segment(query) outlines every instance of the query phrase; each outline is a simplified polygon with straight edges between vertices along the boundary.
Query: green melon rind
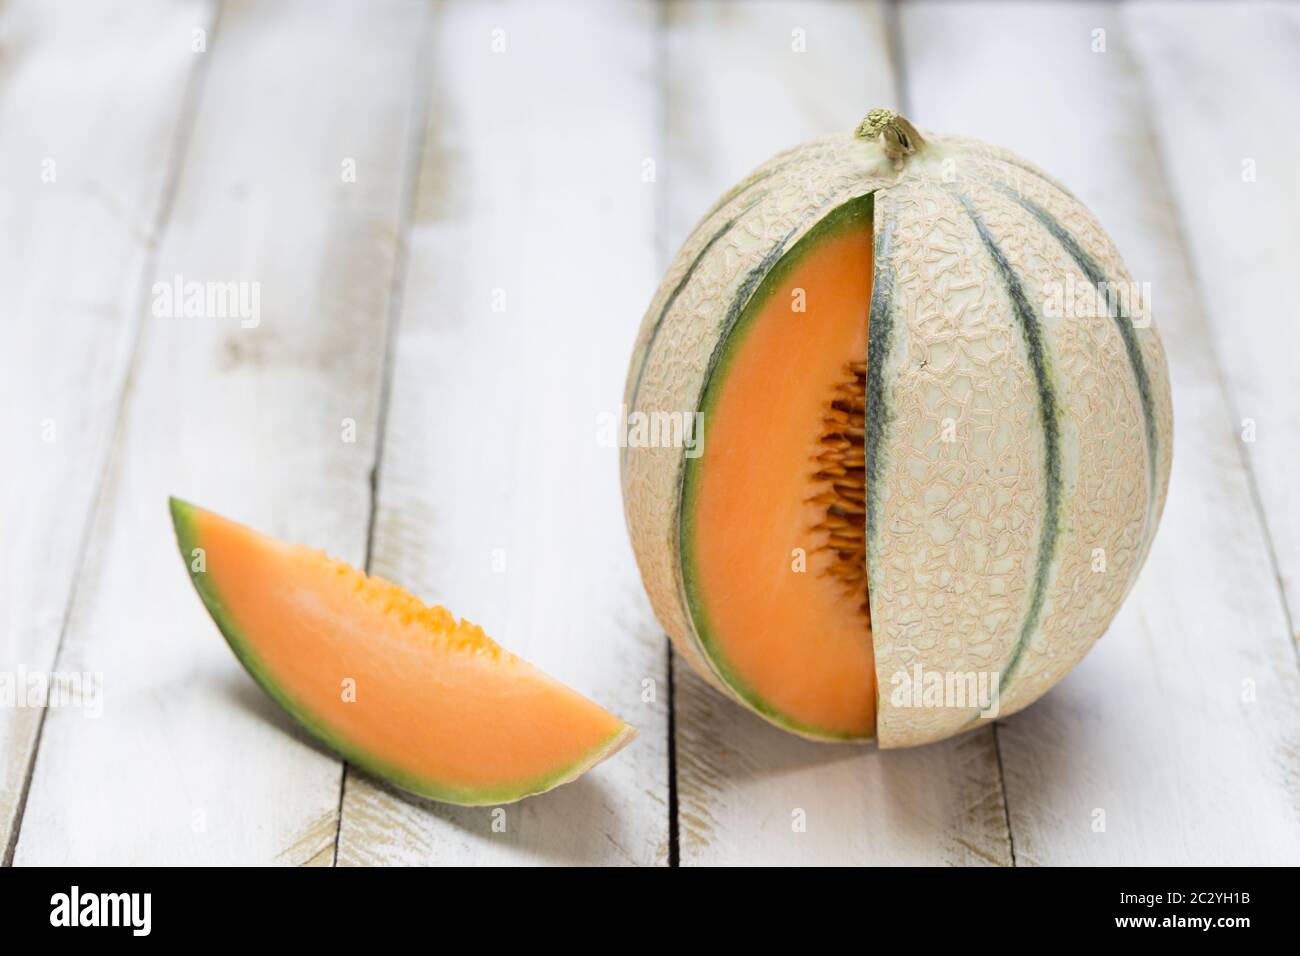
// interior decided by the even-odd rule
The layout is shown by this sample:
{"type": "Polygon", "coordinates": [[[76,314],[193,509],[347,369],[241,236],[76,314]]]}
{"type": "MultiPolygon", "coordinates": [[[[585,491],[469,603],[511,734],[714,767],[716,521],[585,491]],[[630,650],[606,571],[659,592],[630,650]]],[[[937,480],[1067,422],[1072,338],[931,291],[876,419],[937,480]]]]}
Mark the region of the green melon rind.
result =
{"type": "MultiPolygon", "coordinates": [[[[776,260],[758,280],[748,301],[741,292],[735,303],[736,318],[722,338],[706,377],[699,407],[706,423],[714,410],[731,364],[742,347],[756,316],[788,275],[821,242],[856,226],[870,227],[875,193],[869,192],[850,199],[833,209],[776,260]]],[[[730,689],[764,717],[782,728],[804,736],[830,742],[870,742],[874,735],[857,735],[828,729],[799,721],[775,707],[753,688],[727,658],[710,625],[703,597],[696,583],[694,517],[702,457],[685,460],[679,522],[683,585],[696,633],[710,663],[730,689]]]]}
{"type": "Polygon", "coordinates": [[[357,767],[410,793],[439,802],[468,806],[501,805],[546,792],[575,779],[626,745],[637,732],[625,722],[610,736],[573,763],[545,776],[524,783],[491,789],[464,788],[428,779],[376,758],[330,729],[285,691],[258,657],[251,642],[235,623],[234,616],[206,573],[193,571],[192,559],[193,549],[202,547],[194,521],[196,506],[171,496],[169,503],[179,549],[194,586],[214,622],[243,667],[273,700],[313,736],[357,767]]]}

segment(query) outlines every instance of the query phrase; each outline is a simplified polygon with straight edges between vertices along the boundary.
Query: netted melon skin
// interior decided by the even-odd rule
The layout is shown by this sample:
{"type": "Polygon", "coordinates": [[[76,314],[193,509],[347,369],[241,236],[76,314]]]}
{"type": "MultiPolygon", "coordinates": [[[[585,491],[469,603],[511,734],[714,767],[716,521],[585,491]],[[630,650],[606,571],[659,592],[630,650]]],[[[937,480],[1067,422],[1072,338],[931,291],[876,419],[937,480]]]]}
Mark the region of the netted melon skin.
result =
{"type": "MultiPolygon", "coordinates": [[[[867,389],[867,571],[878,690],[877,739],[884,748],[926,743],[983,725],[978,706],[915,706],[898,675],[996,676],[998,716],[1011,714],[1037,699],[1072,669],[1108,627],[1147,556],[1165,500],[1172,457],[1172,410],[1165,353],[1140,293],[1123,308],[1067,317],[1054,312],[1054,289],[1137,288],[1110,238],[1083,204],[1049,176],[1011,152],[966,138],[928,137],[919,151],[900,158],[876,142],[847,135],[804,144],[776,157],[727,194],[687,238],[651,303],[638,335],[624,398],[628,411],[698,412],[713,364],[744,305],[768,270],[824,217],[853,198],[873,194],[874,287],[870,312],[867,389]]],[[[621,468],[627,523],[642,576],[656,614],[684,658],[717,689],[750,706],[728,687],[707,654],[685,599],[681,539],[684,448],[628,447],[621,468]]]]}

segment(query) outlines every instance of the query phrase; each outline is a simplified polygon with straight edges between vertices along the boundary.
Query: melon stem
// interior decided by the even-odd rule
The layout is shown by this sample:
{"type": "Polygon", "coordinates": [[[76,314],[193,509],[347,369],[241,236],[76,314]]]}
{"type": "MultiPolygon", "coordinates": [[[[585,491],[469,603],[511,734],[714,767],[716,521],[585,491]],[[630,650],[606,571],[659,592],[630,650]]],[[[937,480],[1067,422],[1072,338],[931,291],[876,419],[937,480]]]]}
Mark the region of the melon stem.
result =
{"type": "Polygon", "coordinates": [[[926,143],[914,126],[904,117],[890,109],[876,108],[869,111],[855,131],[855,137],[867,140],[879,139],[887,156],[896,161],[922,148],[926,143]]]}

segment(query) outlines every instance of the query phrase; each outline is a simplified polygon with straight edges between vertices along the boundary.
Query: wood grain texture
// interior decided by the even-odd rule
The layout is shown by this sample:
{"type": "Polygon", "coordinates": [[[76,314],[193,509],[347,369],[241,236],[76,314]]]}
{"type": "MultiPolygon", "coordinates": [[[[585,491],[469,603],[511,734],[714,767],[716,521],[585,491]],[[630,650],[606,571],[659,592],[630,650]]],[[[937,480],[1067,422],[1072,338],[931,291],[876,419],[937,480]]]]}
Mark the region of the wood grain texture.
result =
{"type": "Polygon", "coordinates": [[[1300,100],[1300,10],[1293,4],[1141,4],[1130,6],[1123,25],[1149,86],[1153,123],[1172,195],[1177,201],[1195,275],[1208,303],[1206,313],[1226,377],[1226,390],[1239,443],[1248,459],[1288,607],[1288,621],[1293,639],[1300,644],[1300,502],[1293,487],[1300,454],[1300,402],[1296,398],[1296,366],[1300,356],[1300,298],[1294,279],[1300,248],[1300,126],[1295,120],[1300,100]]]}
{"type": "MultiPolygon", "coordinates": [[[[676,735],[681,863],[686,864],[879,864],[940,863],[1007,864],[1011,856],[991,729],[915,751],[884,753],[867,748],[815,744],[781,733],[719,695],[676,660],[676,735]]],[[[854,127],[870,107],[892,105],[896,99],[884,7],[875,4],[673,4],[669,9],[666,61],[668,109],[667,251],[671,252],[717,196],[776,151],[806,139],[854,127]]]]}
{"type": "Polygon", "coordinates": [[[1022,5],[922,4],[905,7],[901,23],[913,120],[945,132],[970,134],[1014,149],[1061,180],[1091,208],[1115,239],[1137,282],[1150,282],[1155,319],[1168,349],[1175,408],[1174,472],[1163,520],[1145,569],[1113,627],[1078,669],[1042,701],[998,726],[1017,864],[1196,864],[1292,862],[1300,855],[1300,688],[1283,609],[1239,452],[1207,320],[1214,299],[1204,302],[1181,223],[1202,222],[1199,206],[1176,211],[1156,146],[1152,115],[1167,107],[1158,91],[1150,106],[1128,29],[1114,7],[1075,4],[1032,8],[1022,5]],[[1105,30],[1106,52],[1092,52],[1096,29],[1105,30]]]}
{"type": "MultiPolygon", "coordinates": [[[[154,264],[160,280],[260,283],[260,315],[161,316],[146,294],[140,345],[58,666],[62,670],[103,674],[103,716],[95,721],[70,710],[47,716],[15,863],[329,863],[335,841],[341,764],[305,738],[238,667],[187,582],[168,520],[167,495],[179,494],[289,540],[305,541],[352,562],[363,561],[384,354],[384,321],[392,280],[424,8],[407,4],[303,4],[229,4],[207,42],[209,62],[179,189],[154,264]],[[355,183],[343,176],[348,159],[355,160],[355,183]]],[[[170,38],[188,46],[188,31],[170,38]]]]}
{"type": "Polygon", "coordinates": [[[653,236],[656,183],[643,180],[646,160],[656,160],[655,8],[641,2],[586,6],[524,3],[451,4],[438,8],[429,115],[381,466],[372,570],[481,625],[501,643],[630,721],[642,734],[630,747],[576,783],[518,805],[464,809],[419,802],[382,788],[359,772],[347,774],[338,864],[656,864],[668,861],[667,665],[665,644],[641,588],[623,523],[618,482],[618,448],[597,443],[598,415],[615,414],[636,325],[656,278],[653,236]]]}
{"type": "MultiPolygon", "coordinates": [[[[183,150],[186,95],[202,62],[187,43],[192,29],[210,27],[214,9],[206,2],[69,4],[17,2],[0,9],[4,48],[0,79],[0,222],[0,300],[4,302],[0,351],[0,404],[4,407],[4,446],[18,467],[5,467],[0,482],[0,616],[0,669],[7,675],[46,674],[53,669],[88,517],[103,468],[139,323],[146,270],[183,150]]],[[[41,721],[40,707],[0,707],[0,858],[11,846],[41,721]]]]}
{"type": "Polygon", "coordinates": [[[870,106],[899,106],[921,126],[1010,146],[1060,179],[1099,215],[1139,282],[1149,281],[1173,379],[1177,454],[1166,511],[1147,565],[1111,631],[1059,688],[993,730],[906,752],[812,744],[779,732],[725,699],[674,659],[679,860],[684,864],[990,864],[1293,863],[1300,858],[1300,685],[1295,647],[1300,591],[1300,509],[1290,492],[1300,414],[1290,379],[1300,344],[1290,272],[1300,240],[1300,136],[1293,118],[1300,81],[1300,13],[1285,4],[898,3],[902,48],[891,49],[886,3],[499,3],[33,2],[0,3],[0,220],[0,287],[6,306],[0,354],[1,437],[20,466],[0,472],[0,669],[101,675],[103,713],[0,708],[0,848],[20,863],[661,864],[670,860],[667,647],[638,580],[618,503],[618,450],[596,443],[596,414],[614,411],[637,323],[671,254],[718,195],[779,149],[855,124],[870,106]],[[640,728],[635,744],[579,782],[496,813],[426,804],[389,791],[312,744],[242,673],[189,587],[167,522],[166,495],[179,494],[277,535],[323,547],[447,606],[640,728]],[[197,281],[260,282],[261,321],[153,315],[151,283],[178,275],[197,281]]]}

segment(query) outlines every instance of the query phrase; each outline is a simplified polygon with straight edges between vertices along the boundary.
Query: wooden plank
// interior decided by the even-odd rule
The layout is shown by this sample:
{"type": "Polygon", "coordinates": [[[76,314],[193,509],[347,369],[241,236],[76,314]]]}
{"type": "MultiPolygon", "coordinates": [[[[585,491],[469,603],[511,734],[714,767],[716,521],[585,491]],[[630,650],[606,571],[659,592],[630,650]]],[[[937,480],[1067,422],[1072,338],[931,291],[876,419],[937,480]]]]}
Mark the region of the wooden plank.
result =
{"type": "MultiPolygon", "coordinates": [[[[1006,864],[1010,855],[992,731],[986,728],[961,739],[907,753],[809,743],[778,731],[716,694],[676,657],[676,745],[682,864],[1006,864]]],[[[666,184],[669,200],[667,251],[671,252],[717,196],[771,154],[798,141],[854,127],[869,108],[897,102],[883,5],[682,3],[670,6],[667,46],[669,140],[666,184]]]]}
{"type": "Polygon", "coordinates": [[[156,279],[238,283],[248,309],[177,318],[147,284],[141,344],[58,665],[63,671],[102,673],[103,717],[94,721],[62,709],[48,714],[15,863],[329,863],[337,824],[341,764],[306,740],[241,671],[193,594],[174,544],[166,503],[168,493],[192,499],[286,538],[308,542],[356,563],[364,557],[385,345],[385,318],[393,275],[425,9],[411,4],[228,4],[208,44],[211,58],[171,218],[157,254],[156,279]],[[349,159],[355,162],[355,182],[344,177],[349,159]]]}
{"type": "MultiPolygon", "coordinates": [[[[0,572],[0,664],[6,681],[25,686],[24,674],[44,678],[52,669],[73,586],[76,565],[120,401],[139,321],[138,299],[187,128],[186,94],[204,59],[190,49],[191,30],[210,28],[214,11],[208,2],[107,3],[86,5],[16,2],[0,9],[4,65],[0,86],[0,222],[0,296],[6,311],[0,390],[5,419],[4,447],[18,467],[6,467],[0,481],[0,538],[4,538],[0,572]]],[[[0,706],[0,859],[12,849],[43,712],[33,699],[25,707],[0,706]]]]}
{"type": "Polygon", "coordinates": [[[1215,303],[1206,315],[1226,374],[1232,421],[1250,466],[1288,606],[1290,633],[1300,643],[1300,503],[1294,491],[1300,429],[1300,401],[1296,401],[1295,368],[1300,352],[1300,324],[1295,319],[1300,302],[1294,290],[1294,274],[1300,242],[1300,193],[1294,172],[1300,167],[1300,126],[1295,120],[1300,93],[1300,11],[1292,4],[1161,4],[1134,5],[1125,22],[1151,91],[1152,120],[1160,135],[1161,157],[1182,215],[1192,263],[1207,302],[1215,303]]]}
{"type": "MultiPolygon", "coordinates": [[[[927,128],[972,135],[1012,148],[1065,182],[1108,227],[1138,282],[1148,282],[1172,372],[1176,429],[1173,478],[1161,526],[1143,573],[1111,630],[1074,674],[1037,704],[998,726],[1017,864],[1200,864],[1294,862],[1300,855],[1300,687],[1280,597],[1238,449],[1197,279],[1157,150],[1131,34],[1115,7],[1075,4],[1031,8],[1023,5],[922,4],[905,7],[901,23],[914,121],[927,128]],[[1105,30],[1106,52],[1092,52],[1097,29],[1105,30]]],[[[1200,206],[1184,208],[1182,222],[1199,221],[1200,206]]]]}
{"type": "Polygon", "coordinates": [[[655,183],[643,181],[646,159],[656,159],[655,10],[650,5],[466,4],[441,6],[431,55],[435,74],[379,484],[372,570],[482,625],[506,646],[625,717],[642,732],[632,746],[578,782],[508,808],[455,808],[407,800],[359,773],[348,773],[338,856],[339,864],[520,863],[658,864],[668,861],[667,651],[640,585],[620,510],[617,449],[597,444],[597,415],[615,413],[639,317],[657,279],[653,242],[655,183]]]}

